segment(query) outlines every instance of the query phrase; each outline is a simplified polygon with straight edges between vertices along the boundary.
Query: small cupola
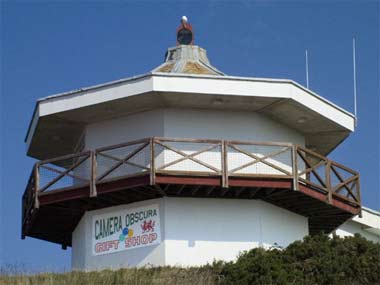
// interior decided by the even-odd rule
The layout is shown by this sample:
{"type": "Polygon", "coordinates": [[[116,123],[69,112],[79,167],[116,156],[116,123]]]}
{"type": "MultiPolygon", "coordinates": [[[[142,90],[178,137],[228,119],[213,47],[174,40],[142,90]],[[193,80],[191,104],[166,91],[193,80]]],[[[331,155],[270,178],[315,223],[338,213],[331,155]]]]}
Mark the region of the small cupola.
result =
{"type": "Polygon", "coordinates": [[[224,76],[225,74],[211,65],[209,59],[208,59],[206,50],[194,44],[194,34],[193,29],[186,16],[181,17],[181,23],[177,30],[177,45],[168,49],[165,55],[165,62],[151,71],[154,73],[166,73],[189,74],[200,74],[209,75],[224,76]]]}

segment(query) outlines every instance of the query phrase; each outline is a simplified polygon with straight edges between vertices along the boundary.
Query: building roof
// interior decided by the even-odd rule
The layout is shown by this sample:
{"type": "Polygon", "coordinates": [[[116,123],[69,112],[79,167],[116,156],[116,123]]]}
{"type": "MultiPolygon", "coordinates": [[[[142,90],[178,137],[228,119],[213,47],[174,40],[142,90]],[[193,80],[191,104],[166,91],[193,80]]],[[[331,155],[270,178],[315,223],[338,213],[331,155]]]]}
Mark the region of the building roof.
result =
{"type": "Polygon", "coordinates": [[[380,240],[380,212],[366,207],[362,207],[362,214],[361,218],[359,215],[352,217],[352,221],[361,225],[363,230],[371,233],[379,237],[380,240]]]}
{"type": "Polygon", "coordinates": [[[27,147],[29,155],[39,159],[43,159],[74,152],[74,147],[77,143],[86,124],[143,111],[159,108],[184,108],[211,109],[258,112],[305,134],[306,140],[306,146],[324,155],[328,154],[332,150],[354,130],[355,117],[350,113],[295,82],[291,80],[237,77],[221,75],[153,72],[147,74],[71,91],[39,99],[36,104],[35,111],[26,138],[27,147]],[[60,145],[52,138],[61,138],[60,145]]]}
{"type": "Polygon", "coordinates": [[[192,40],[190,44],[180,44],[167,50],[163,64],[153,69],[150,73],[71,91],[46,97],[38,100],[25,140],[27,145],[27,154],[36,158],[45,159],[74,152],[86,124],[158,108],[186,108],[226,110],[256,112],[268,117],[302,133],[305,137],[307,147],[324,155],[328,154],[354,130],[355,117],[350,113],[318,95],[310,90],[291,80],[227,76],[212,65],[208,59],[206,50],[193,44],[193,37],[191,25],[183,21],[177,32],[186,29],[191,32],[192,40]]]}

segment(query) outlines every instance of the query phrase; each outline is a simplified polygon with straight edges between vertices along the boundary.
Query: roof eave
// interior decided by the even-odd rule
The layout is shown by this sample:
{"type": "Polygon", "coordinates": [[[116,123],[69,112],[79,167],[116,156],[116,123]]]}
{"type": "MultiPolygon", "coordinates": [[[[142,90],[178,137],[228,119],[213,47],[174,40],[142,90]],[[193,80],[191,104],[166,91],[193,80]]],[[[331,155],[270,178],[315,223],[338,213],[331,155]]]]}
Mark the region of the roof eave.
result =
{"type": "MultiPolygon", "coordinates": [[[[24,142],[30,142],[33,135],[33,131],[38,123],[40,104],[47,101],[56,100],[65,97],[79,95],[85,92],[92,91],[98,89],[122,84],[150,77],[160,77],[183,78],[197,78],[219,80],[225,80],[257,82],[266,82],[284,84],[282,83],[290,84],[302,90],[322,102],[347,115],[355,121],[356,117],[351,113],[322,97],[292,80],[286,79],[277,79],[261,78],[247,77],[225,76],[214,75],[192,74],[175,74],[156,72],[151,72],[127,78],[117,80],[97,85],[87,87],[57,94],[38,99],[34,109],[31,121],[30,120],[24,142]]],[[[352,128],[348,128],[349,132],[354,131],[354,125],[352,128]]]]}
{"type": "Polygon", "coordinates": [[[73,95],[106,87],[120,84],[140,79],[147,77],[152,76],[151,72],[131,77],[121,79],[101,84],[99,84],[78,89],[72,90],[66,92],[58,93],[37,99],[34,108],[31,119],[29,123],[27,131],[24,140],[25,144],[29,139],[32,134],[33,123],[36,119],[38,124],[38,118],[39,116],[37,111],[39,108],[41,102],[49,101],[50,100],[73,95]]]}

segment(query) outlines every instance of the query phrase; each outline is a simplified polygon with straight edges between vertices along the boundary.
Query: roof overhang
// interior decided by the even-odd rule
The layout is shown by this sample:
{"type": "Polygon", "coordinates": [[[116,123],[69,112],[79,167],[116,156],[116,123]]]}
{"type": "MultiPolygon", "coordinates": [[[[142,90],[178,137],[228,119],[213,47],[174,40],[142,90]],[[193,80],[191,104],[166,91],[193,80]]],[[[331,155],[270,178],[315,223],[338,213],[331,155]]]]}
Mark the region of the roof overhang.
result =
{"type": "Polygon", "coordinates": [[[362,209],[362,216],[356,216],[352,218],[352,221],[361,225],[362,229],[371,233],[378,236],[380,239],[380,212],[364,207],[362,209]]]}
{"type": "Polygon", "coordinates": [[[293,81],[289,80],[203,75],[158,73],[147,74],[47,97],[39,100],[36,105],[26,138],[27,149],[28,155],[41,159],[73,152],[85,125],[107,119],[158,108],[194,108],[245,111],[258,112],[297,130],[305,135],[307,146],[324,155],[330,152],[354,130],[355,118],[352,114],[339,107],[293,81]]]}

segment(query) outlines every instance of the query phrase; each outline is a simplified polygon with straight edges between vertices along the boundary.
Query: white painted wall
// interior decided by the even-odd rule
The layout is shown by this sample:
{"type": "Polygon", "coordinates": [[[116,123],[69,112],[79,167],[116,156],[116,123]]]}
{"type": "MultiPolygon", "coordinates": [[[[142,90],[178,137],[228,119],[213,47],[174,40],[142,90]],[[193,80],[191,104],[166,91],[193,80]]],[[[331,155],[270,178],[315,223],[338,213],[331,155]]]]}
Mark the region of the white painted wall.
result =
{"type": "MultiPolygon", "coordinates": [[[[164,114],[164,137],[204,139],[233,140],[261,142],[281,142],[298,144],[304,146],[305,142],[304,136],[298,132],[255,112],[243,112],[210,110],[178,109],[165,109],[164,114]]],[[[238,171],[237,174],[284,174],[279,171],[263,163],[258,163],[238,171]]],[[[230,170],[252,161],[247,155],[228,149],[228,166],[230,170]]],[[[197,157],[218,169],[221,169],[221,161],[220,150],[216,149],[205,153],[197,157]]],[[[291,150],[267,160],[278,166],[291,172],[291,150]]],[[[241,146],[245,151],[256,154],[260,157],[279,150],[283,147],[267,146],[241,146]]],[[[205,167],[188,160],[172,166],[166,170],[179,170],[210,171],[205,167]]],[[[170,144],[180,149],[189,154],[208,146],[198,144],[178,143],[170,144]]],[[[173,152],[169,151],[165,151],[165,164],[181,157],[173,152]]]]}
{"type": "Polygon", "coordinates": [[[115,253],[100,255],[92,255],[92,219],[94,215],[110,213],[125,209],[139,207],[154,204],[158,204],[159,208],[161,231],[161,239],[164,240],[165,234],[163,230],[165,224],[164,213],[165,209],[164,204],[164,199],[153,199],[121,206],[111,207],[99,210],[89,211],[85,213],[80,222],[74,231],[72,237],[72,270],[85,270],[89,271],[94,270],[109,268],[115,269],[123,267],[132,267],[148,265],[161,266],[165,264],[165,259],[164,242],[158,245],[154,245],[141,248],[131,249],[115,253]]]}
{"type": "Polygon", "coordinates": [[[143,112],[132,115],[91,124],[86,127],[85,140],[85,149],[93,149],[97,148],[152,136],[169,137],[235,140],[267,141],[296,143],[301,145],[305,144],[302,134],[262,115],[254,112],[243,112],[227,111],[183,109],[160,109],[156,110],[143,112]]]}
{"type": "MultiPolygon", "coordinates": [[[[85,150],[93,150],[102,147],[109,146],[155,136],[164,136],[164,115],[163,110],[158,109],[139,113],[127,116],[91,124],[86,126],[85,135],[85,150]]],[[[136,174],[144,170],[130,165],[123,164],[109,175],[105,178],[112,178],[120,176],[136,174]]],[[[118,161],[102,156],[98,156],[97,163],[97,176],[101,175],[113,166],[118,161]]],[[[149,168],[150,160],[150,153],[149,146],[148,146],[131,159],[130,161],[149,168]]],[[[106,153],[120,159],[124,158],[140,145],[136,145],[110,151],[106,153]]],[[[76,174],[82,177],[82,173],[89,174],[88,165],[84,164],[76,169],[76,174]]]]}
{"type": "MultiPolygon", "coordinates": [[[[184,109],[163,109],[139,113],[134,115],[87,125],[86,130],[85,144],[87,149],[93,149],[101,147],[153,136],[166,137],[253,141],[267,141],[293,143],[301,145],[306,145],[303,135],[258,113],[250,112],[244,112],[184,109]]],[[[262,163],[258,163],[238,171],[238,174],[284,174],[262,163]]],[[[221,170],[221,161],[220,148],[205,152],[195,157],[221,170]]],[[[187,159],[163,170],[205,171],[210,171],[210,169],[187,159]]],[[[156,166],[159,167],[182,157],[177,153],[157,147],[156,152],[157,157],[156,166]]],[[[229,148],[228,165],[231,170],[253,160],[249,157],[229,148]]],[[[269,160],[271,162],[291,172],[291,153],[289,149],[288,151],[269,160]]],[[[179,143],[168,143],[168,144],[189,154],[208,146],[203,144],[179,143]]],[[[262,156],[278,150],[283,147],[244,146],[240,146],[247,151],[262,156]]],[[[145,152],[134,158],[134,162],[148,166],[149,162],[148,147],[145,152]]],[[[111,176],[130,174],[134,171],[124,166],[114,172],[111,176]]],[[[116,161],[104,159],[98,163],[99,169],[98,173],[102,173],[102,165],[106,168],[116,161]]],[[[115,153],[120,158],[124,157],[129,153],[120,151],[115,153]]]]}
{"type": "Polygon", "coordinates": [[[380,243],[380,236],[365,230],[367,228],[366,227],[360,224],[350,220],[341,225],[335,232],[335,234],[341,237],[355,236],[353,235],[357,233],[358,233],[365,238],[371,241],[380,243]]]}
{"type": "Polygon", "coordinates": [[[279,142],[290,142],[304,145],[304,137],[299,133],[258,113],[252,112],[224,111],[211,110],[177,109],[165,109],[164,115],[165,123],[164,133],[166,137],[195,138],[206,138],[230,140],[272,141],[279,142]]]}
{"type": "Polygon", "coordinates": [[[116,268],[132,266],[158,265],[170,265],[189,266],[210,263],[215,259],[230,260],[235,259],[239,252],[260,246],[269,247],[276,243],[282,246],[286,246],[293,241],[301,239],[308,233],[308,225],[307,218],[258,200],[217,199],[175,198],[165,197],[126,205],[87,212],[82,219],[73,234],[72,257],[72,268],[79,270],[93,270],[107,268],[116,268]],[[158,245],[122,251],[116,253],[94,256],[91,251],[92,239],[92,216],[134,207],[139,207],[149,204],[159,204],[162,243],[158,245]]]}
{"type": "Polygon", "coordinates": [[[167,198],[165,213],[165,264],[173,266],[197,266],[213,262],[213,260],[221,260],[230,261],[236,258],[239,252],[261,246],[266,248],[272,246],[276,243],[283,247],[296,240],[302,239],[308,232],[308,225],[307,218],[258,200],[216,199],[176,198],[167,198]]]}
{"type": "Polygon", "coordinates": [[[85,141],[85,149],[92,149],[121,143],[153,136],[164,136],[164,115],[163,110],[157,109],[159,110],[148,111],[135,114],[110,120],[103,121],[86,126],[85,141]]]}
{"type": "Polygon", "coordinates": [[[335,232],[338,236],[344,237],[348,236],[352,236],[357,233],[358,233],[367,239],[376,242],[380,243],[380,212],[364,207],[362,209],[362,216],[357,215],[350,220],[341,225],[335,232]]]}

